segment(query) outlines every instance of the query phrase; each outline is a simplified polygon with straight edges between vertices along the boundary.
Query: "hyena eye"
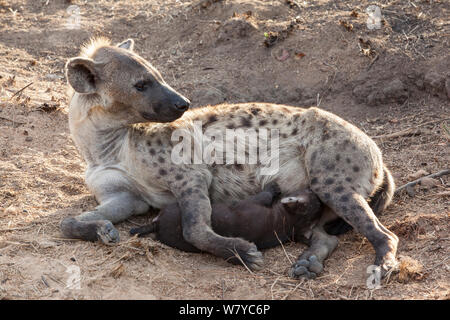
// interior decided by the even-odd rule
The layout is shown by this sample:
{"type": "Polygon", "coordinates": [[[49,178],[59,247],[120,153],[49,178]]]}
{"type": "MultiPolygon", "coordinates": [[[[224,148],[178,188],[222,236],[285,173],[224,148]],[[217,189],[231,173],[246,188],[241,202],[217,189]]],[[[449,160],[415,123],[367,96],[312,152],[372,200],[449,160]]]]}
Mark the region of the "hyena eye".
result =
{"type": "Polygon", "coordinates": [[[144,81],[140,81],[138,82],[134,85],[134,86],[136,90],[141,92],[144,91],[147,85],[148,84],[144,81]]]}
{"type": "Polygon", "coordinates": [[[134,88],[138,91],[143,91],[148,88],[146,87],[150,87],[152,86],[152,82],[149,80],[142,80],[135,83],[134,88]]]}

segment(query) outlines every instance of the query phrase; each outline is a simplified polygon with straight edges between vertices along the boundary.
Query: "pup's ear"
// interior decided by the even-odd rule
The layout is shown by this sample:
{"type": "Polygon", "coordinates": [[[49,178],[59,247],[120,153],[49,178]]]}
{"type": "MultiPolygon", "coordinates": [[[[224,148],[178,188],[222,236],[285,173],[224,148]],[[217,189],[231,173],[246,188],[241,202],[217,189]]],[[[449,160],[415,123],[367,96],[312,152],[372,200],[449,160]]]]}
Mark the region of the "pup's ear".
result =
{"type": "Polygon", "coordinates": [[[132,39],[128,39],[118,44],[117,47],[125,49],[132,51],[133,51],[134,45],[134,40],[132,39]]]}
{"type": "Polygon", "coordinates": [[[300,195],[296,196],[286,197],[281,199],[281,203],[285,204],[292,203],[306,203],[308,200],[306,196],[302,195],[300,195]]]}
{"type": "Polygon", "coordinates": [[[98,75],[99,64],[88,58],[77,57],[69,60],[66,65],[66,76],[69,83],[77,93],[95,93],[97,89],[96,83],[98,79],[97,73],[98,75]]]}
{"type": "Polygon", "coordinates": [[[297,196],[293,196],[282,198],[280,201],[283,206],[287,209],[288,213],[295,214],[302,213],[301,211],[304,207],[308,200],[305,196],[301,195],[297,196]]]}

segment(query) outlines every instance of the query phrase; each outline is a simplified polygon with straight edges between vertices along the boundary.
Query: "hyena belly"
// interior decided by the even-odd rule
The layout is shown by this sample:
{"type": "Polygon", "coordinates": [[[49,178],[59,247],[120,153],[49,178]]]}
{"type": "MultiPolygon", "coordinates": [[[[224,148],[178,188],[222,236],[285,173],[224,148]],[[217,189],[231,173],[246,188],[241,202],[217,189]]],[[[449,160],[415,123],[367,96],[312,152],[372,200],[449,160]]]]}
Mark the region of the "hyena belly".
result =
{"type": "Polygon", "coordinates": [[[306,188],[309,184],[306,173],[303,156],[299,153],[290,158],[286,152],[281,151],[280,156],[279,163],[274,174],[270,175],[261,174],[261,168],[256,165],[248,165],[242,164],[216,167],[212,168],[213,177],[210,189],[210,196],[213,203],[242,200],[263,190],[265,186],[275,181],[280,187],[282,194],[288,194],[298,190],[306,188]]]}
{"type": "Polygon", "coordinates": [[[198,109],[187,112],[183,118],[176,122],[176,126],[192,132],[194,124],[200,122],[204,133],[218,131],[222,134],[221,139],[212,143],[214,149],[220,151],[222,162],[215,162],[206,166],[211,174],[212,181],[209,191],[212,202],[225,202],[242,199],[259,192],[268,184],[272,182],[277,182],[283,193],[289,193],[310,186],[305,168],[304,154],[305,150],[299,136],[302,126],[301,117],[305,109],[260,103],[256,104],[223,105],[198,109]],[[228,130],[242,133],[244,138],[235,140],[227,135],[228,130]],[[244,158],[238,150],[238,147],[246,152],[244,158]],[[235,148],[229,148],[230,141],[235,144],[235,148]],[[230,150],[231,150],[233,162],[229,162],[230,150]],[[252,132],[256,140],[251,140],[252,132]],[[251,153],[254,157],[251,161],[251,153]]]}

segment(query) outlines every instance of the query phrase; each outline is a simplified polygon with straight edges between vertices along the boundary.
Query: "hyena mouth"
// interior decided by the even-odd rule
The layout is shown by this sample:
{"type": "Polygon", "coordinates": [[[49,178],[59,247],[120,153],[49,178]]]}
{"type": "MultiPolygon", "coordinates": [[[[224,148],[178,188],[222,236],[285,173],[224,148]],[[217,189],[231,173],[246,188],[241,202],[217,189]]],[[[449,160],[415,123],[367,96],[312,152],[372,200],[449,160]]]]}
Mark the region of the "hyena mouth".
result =
{"type": "Polygon", "coordinates": [[[140,113],[142,117],[146,120],[154,122],[171,122],[181,117],[184,113],[184,111],[179,110],[181,111],[175,112],[157,114],[153,113],[143,112],[140,113]]]}
{"type": "Polygon", "coordinates": [[[154,114],[152,113],[142,112],[140,113],[143,118],[150,121],[157,120],[154,118],[156,118],[154,114]]]}

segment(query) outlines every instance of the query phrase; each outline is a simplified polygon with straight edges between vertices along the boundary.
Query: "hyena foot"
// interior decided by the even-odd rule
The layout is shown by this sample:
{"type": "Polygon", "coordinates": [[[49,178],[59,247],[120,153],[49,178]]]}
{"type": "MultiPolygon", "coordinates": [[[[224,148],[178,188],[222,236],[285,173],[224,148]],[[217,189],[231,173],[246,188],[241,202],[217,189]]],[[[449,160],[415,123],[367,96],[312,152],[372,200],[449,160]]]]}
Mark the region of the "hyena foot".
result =
{"type": "Polygon", "coordinates": [[[398,244],[398,237],[394,234],[390,234],[385,241],[387,243],[380,245],[378,251],[376,248],[376,256],[374,264],[381,267],[381,276],[384,278],[388,273],[397,269],[399,264],[396,258],[396,252],[398,244]]]}
{"type": "Polygon", "coordinates": [[[323,264],[325,260],[335,249],[338,243],[337,237],[329,235],[320,226],[313,228],[313,233],[310,242],[310,247],[303,253],[300,256],[296,262],[292,266],[288,273],[290,277],[295,278],[304,277],[308,279],[314,279],[318,275],[323,272],[323,264]]]}
{"type": "Polygon", "coordinates": [[[94,211],[85,212],[74,218],[67,218],[62,221],[60,227],[65,237],[93,241],[100,241],[106,244],[112,244],[120,241],[119,232],[112,224],[123,221],[133,215],[141,214],[147,212],[149,208],[148,204],[138,198],[132,194],[127,192],[112,193],[105,197],[99,206],[94,211]]]}
{"type": "Polygon", "coordinates": [[[315,279],[318,274],[322,273],[323,269],[323,264],[319,261],[315,255],[311,255],[310,257],[301,258],[294,263],[289,271],[289,276],[293,278],[297,278],[304,277],[308,279],[315,279]]]}
{"type": "Polygon", "coordinates": [[[230,243],[225,250],[220,255],[227,261],[233,264],[243,264],[251,270],[260,270],[263,265],[263,257],[261,252],[257,248],[255,244],[249,242],[239,238],[230,239],[230,243]]]}
{"type": "Polygon", "coordinates": [[[106,220],[88,221],[80,221],[75,218],[65,218],[61,223],[61,228],[63,235],[69,238],[81,239],[88,241],[99,241],[105,244],[113,244],[119,242],[120,238],[118,230],[115,228],[111,222],[106,220]]]}
{"type": "Polygon", "coordinates": [[[255,244],[240,238],[230,238],[221,236],[215,233],[209,228],[209,227],[205,226],[203,228],[195,230],[190,230],[186,228],[183,229],[183,236],[185,240],[193,245],[197,248],[202,251],[208,252],[216,256],[220,257],[233,264],[243,264],[252,270],[258,270],[262,268],[263,264],[263,258],[261,252],[259,252],[255,244]]]}

